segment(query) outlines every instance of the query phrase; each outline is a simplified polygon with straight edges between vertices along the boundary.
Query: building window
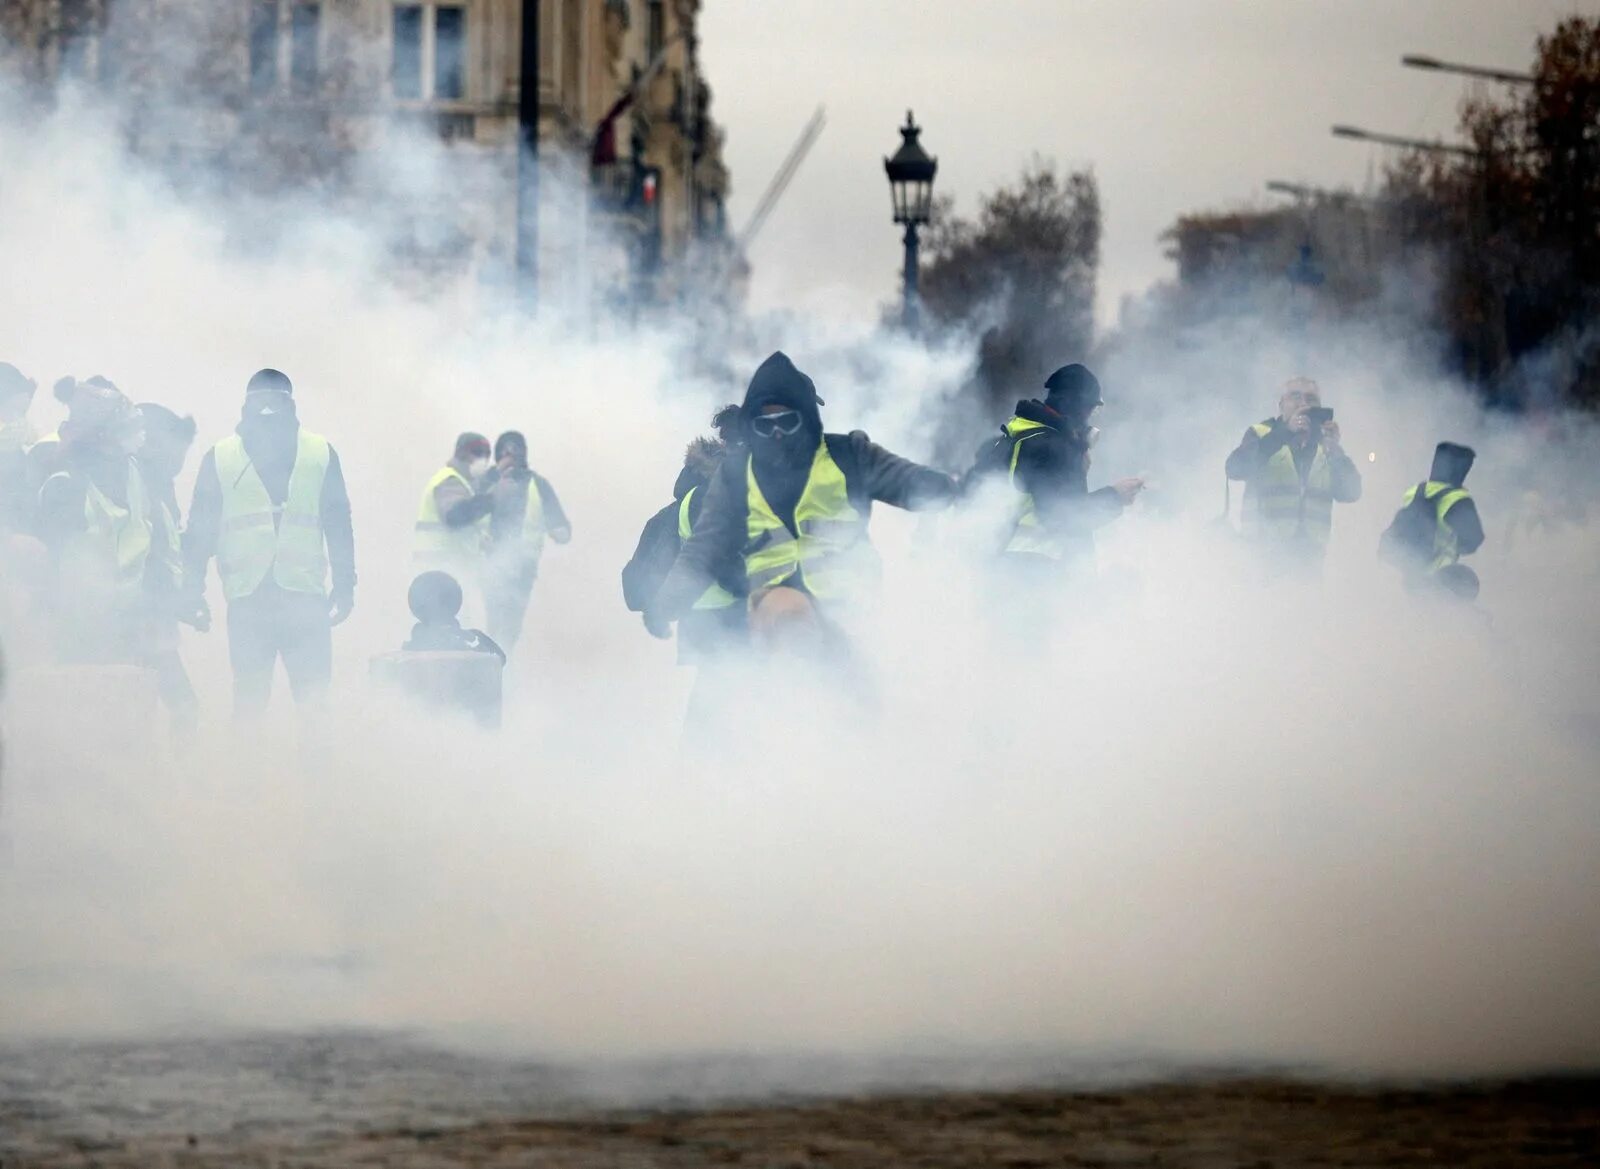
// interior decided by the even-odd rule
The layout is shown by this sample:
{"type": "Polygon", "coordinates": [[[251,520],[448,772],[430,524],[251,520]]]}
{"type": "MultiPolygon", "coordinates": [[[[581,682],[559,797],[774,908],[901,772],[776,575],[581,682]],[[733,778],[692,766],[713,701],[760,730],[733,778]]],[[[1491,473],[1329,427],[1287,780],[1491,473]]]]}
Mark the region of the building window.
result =
{"type": "Polygon", "coordinates": [[[249,39],[250,87],[253,94],[273,93],[277,89],[278,73],[279,6],[276,0],[259,0],[251,5],[249,39]]]}
{"type": "Polygon", "coordinates": [[[422,61],[423,7],[419,5],[401,5],[394,8],[394,28],[392,82],[394,95],[399,98],[414,99],[422,97],[422,61]]]}
{"type": "Polygon", "coordinates": [[[290,46],[290,89],[296,95],[309,95],[317,90],[320,70],[319,39],[321,6],[317,4],[296,4],[291,11],[290,46]]]}
{"type": "Polygon", "coordinates": [[[248,49],[250,91],[258,96],[281,93],[286,86],[294,95],[307,96],[317,92],[321,71],[320,43],[322,5],[318,3],[286,3],[282,0],[255,0],[250,6],[248,49]]]}
{"type": "Polygon", "coordinates": [[[649,0],[647,19],[647,61],[653,61],[662,52],[665,40],[665,14],[662,0],[649,0]]]}
{"type": "Polygon", "coordinates": [[[435,9],[434,82],[434,97],[441,100],[459,100],[465,97],[465,9],[458,6],[440,6],[435,9]]]}
{"type": "Polygon", "coordinates": [[[104,12],[99,0],[60,0],[58,19],[59,72],[61,77],[85,80],[92,78],[100,34],[103,30],[104,12]]]}
{"type": "Polygon", "coordinates": [[[453,101],[467,97],[467,9],[461,4],[399,4],[393,10],[392,94],[398,99],[453,101]]]}

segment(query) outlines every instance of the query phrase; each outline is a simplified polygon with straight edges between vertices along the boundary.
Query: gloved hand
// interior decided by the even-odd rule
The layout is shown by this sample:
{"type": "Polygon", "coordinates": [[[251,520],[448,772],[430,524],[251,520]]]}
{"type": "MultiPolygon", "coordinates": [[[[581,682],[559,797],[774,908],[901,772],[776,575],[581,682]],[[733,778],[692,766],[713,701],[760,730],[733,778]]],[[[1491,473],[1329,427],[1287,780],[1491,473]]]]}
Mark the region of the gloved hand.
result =
{"type": "Polygon", "coordinates": [[[658,639],[665,640],[670,639],[672,635],[672,623],[657,612],[647,609],[642,615],[645,627],[652,636],[658,639]]]}
{"type": "Polygon", "coordinates": [[[180,623],[188,625],[202,633],[208,632],[211,627],[212,614],[203,596],[179,596],[175,616],[180,623]]]}
{"type": "Polygon", "coordinates": [[[330,599],[330,609],[329,616],[330,626],[337,626],[341,624],[349,617],[354,605],[353,591],[347,590],[335,590],[330,599]]]}

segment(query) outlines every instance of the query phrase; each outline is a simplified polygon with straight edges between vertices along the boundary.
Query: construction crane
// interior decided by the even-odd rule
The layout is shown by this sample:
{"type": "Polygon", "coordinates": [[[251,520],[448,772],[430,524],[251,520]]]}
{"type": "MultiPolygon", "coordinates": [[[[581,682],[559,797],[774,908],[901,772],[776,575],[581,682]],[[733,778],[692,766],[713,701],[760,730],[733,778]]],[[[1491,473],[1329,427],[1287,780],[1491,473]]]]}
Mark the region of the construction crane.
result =
{"type": "Polygon", "coordinates": [[[760,199],[746,224],[736,237],[737,254],[744,255],[751,242],[768,218],[825,126],[825,108],[819,105],[760,199]]]}

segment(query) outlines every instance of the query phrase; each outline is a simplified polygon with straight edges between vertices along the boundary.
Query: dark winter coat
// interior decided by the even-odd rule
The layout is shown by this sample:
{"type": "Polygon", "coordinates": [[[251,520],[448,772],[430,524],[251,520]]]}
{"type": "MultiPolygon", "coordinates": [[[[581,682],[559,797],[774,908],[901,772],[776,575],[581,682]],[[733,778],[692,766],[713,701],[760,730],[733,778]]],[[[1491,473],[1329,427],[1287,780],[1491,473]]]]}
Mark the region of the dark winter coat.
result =
{"type": "Polygon", "coordinates": [[[958,489],[952,476],[899,457],[872,442],[865,433],[823,434],[814,384],[781,353],[771,356],[754,376],[742,407],[751,455],[725,460],[710,481],[692,537],[687,541],[649,608],[664,619],[676,619],[690,607],[726,564],[742,561],[749,514],[748,474],[751,469],[774,514],[797,534],[794,512],[809,476],[818,441],[824,442],[846,481],[850,503],[865,518],[875,501],[913,510],[947,507],[958,489]],[[797,409],[804,423],[792,446],[748,434],[749,422],[770,402],[797,409]]]}

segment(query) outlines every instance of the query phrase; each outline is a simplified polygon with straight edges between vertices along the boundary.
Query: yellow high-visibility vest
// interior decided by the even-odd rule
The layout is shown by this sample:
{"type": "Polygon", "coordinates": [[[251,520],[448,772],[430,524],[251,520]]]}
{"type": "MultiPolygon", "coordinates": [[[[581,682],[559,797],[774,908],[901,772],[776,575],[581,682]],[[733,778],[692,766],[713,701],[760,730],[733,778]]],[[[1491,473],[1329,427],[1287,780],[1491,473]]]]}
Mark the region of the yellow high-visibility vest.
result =
{"type": "Polygon", "coordinates": [[[436,500],[436,489],[451,479],[457,479],[471,491],[471,483],[454,467],[446,466],[435,474],[426,485],[420,504],[414,532],[413,557],[417,563],[432,566],[471,567],[479,563],[486,553],[490,529],[490,517],[487,513],[471,523],[452,528],[445,523],[436,500]]]}
{"type": "Polygon", "coordinates": [[[1023,443],[1051,429],[1042,423],[1014,416],[1003,427],[1004,432],[1012,441],[1009,469],[1009,481],[1022,497],[1012,534],[1004,552],[1035,554],[1058,560],[1064,559],[1065,551],[1060,540],[1040,523],[1034,496],[1017,482],[1017,468],[1023,443]]]}
{"type": "MultiPolygon", "coordinates": [[[[90,593],[111,597],[117,604],[132,605],[142,594],[146,569],[153,543],[153,526],[149,498],[140,475],[130,458],[127,473],[126,507],[115,502],[85,476],[84,481],[84,529],[62,549],[63,573],[90,593]]],[[[49,480],[68,478],[68,472],[55,472],[49,480]]]]}
{"type": "MultiPolygon", "coordinates": [[[[1318,445],[1303,484],[1290,446],[1286,443],[1271,455],[1247,484],[1242,507],[1242,527],[1246,535],[1269,541],[1286,541],[1304,536],[1321,546],[1330,539],[1333,507],[1332,470],[1324,448],[1318,445]]],[[[1272,430],[1271,423],[1257,423],[1250,429],[1263,440],[1272,430]]]]}
{"type": "MultiPolygon", "coordinates": [[[[737,604],[740,600],[718,584],[714,584],[705,590],[692,607],[696,610],[712,610],[728,608],[737,604]]],[[[690,489],[680,502],[678,516],[678,531],[680,542],[686,542],[692,535],[692,526],[690,518],[690,502],[699,487],[690,489]]]]}
{"type": "Polygon", "coordinates": [[[804,489],[795,507],[796,536],[776,514],[759,487],[752,459],[747,460],[748,513],[745,564],[751,593],[782,584],[800,585],[819,600],[848,599],[877,578],[881,567],[867,537],[866,517],[850,503],[845,476],[832,458],[823,439],[819,445],[804,489]]]}
{"type": "MultiPolygon", "coordinates": [[[[1456,504],[1470,497],[1470,492],[1463,487],[1430,480],[1424,486],[1424,499],[1435,501],[1435,531],[1431,558],[1425,571],[1430,574],[1460,561],[1460,553],[1456,533],[1446,522],[1446,516],[1456,504]]],[[[1402,506],[1409,506],[1414,501],[1418,487],[1414,485],[1404,493],[1402,506]]]]}
{"type": "Polygon", "coordinates": [[[237,434],[218,443],[213,452],[222,492],[222,520],[217,555],[225,596],[231,601],[254,593],[270,574],[278,586],[289,592],[316,594],[325,593],[328,565],[321,519],[321,496],[330,458],[328,440],[301,429],[285,502],[276,507],[237,434]]]}

